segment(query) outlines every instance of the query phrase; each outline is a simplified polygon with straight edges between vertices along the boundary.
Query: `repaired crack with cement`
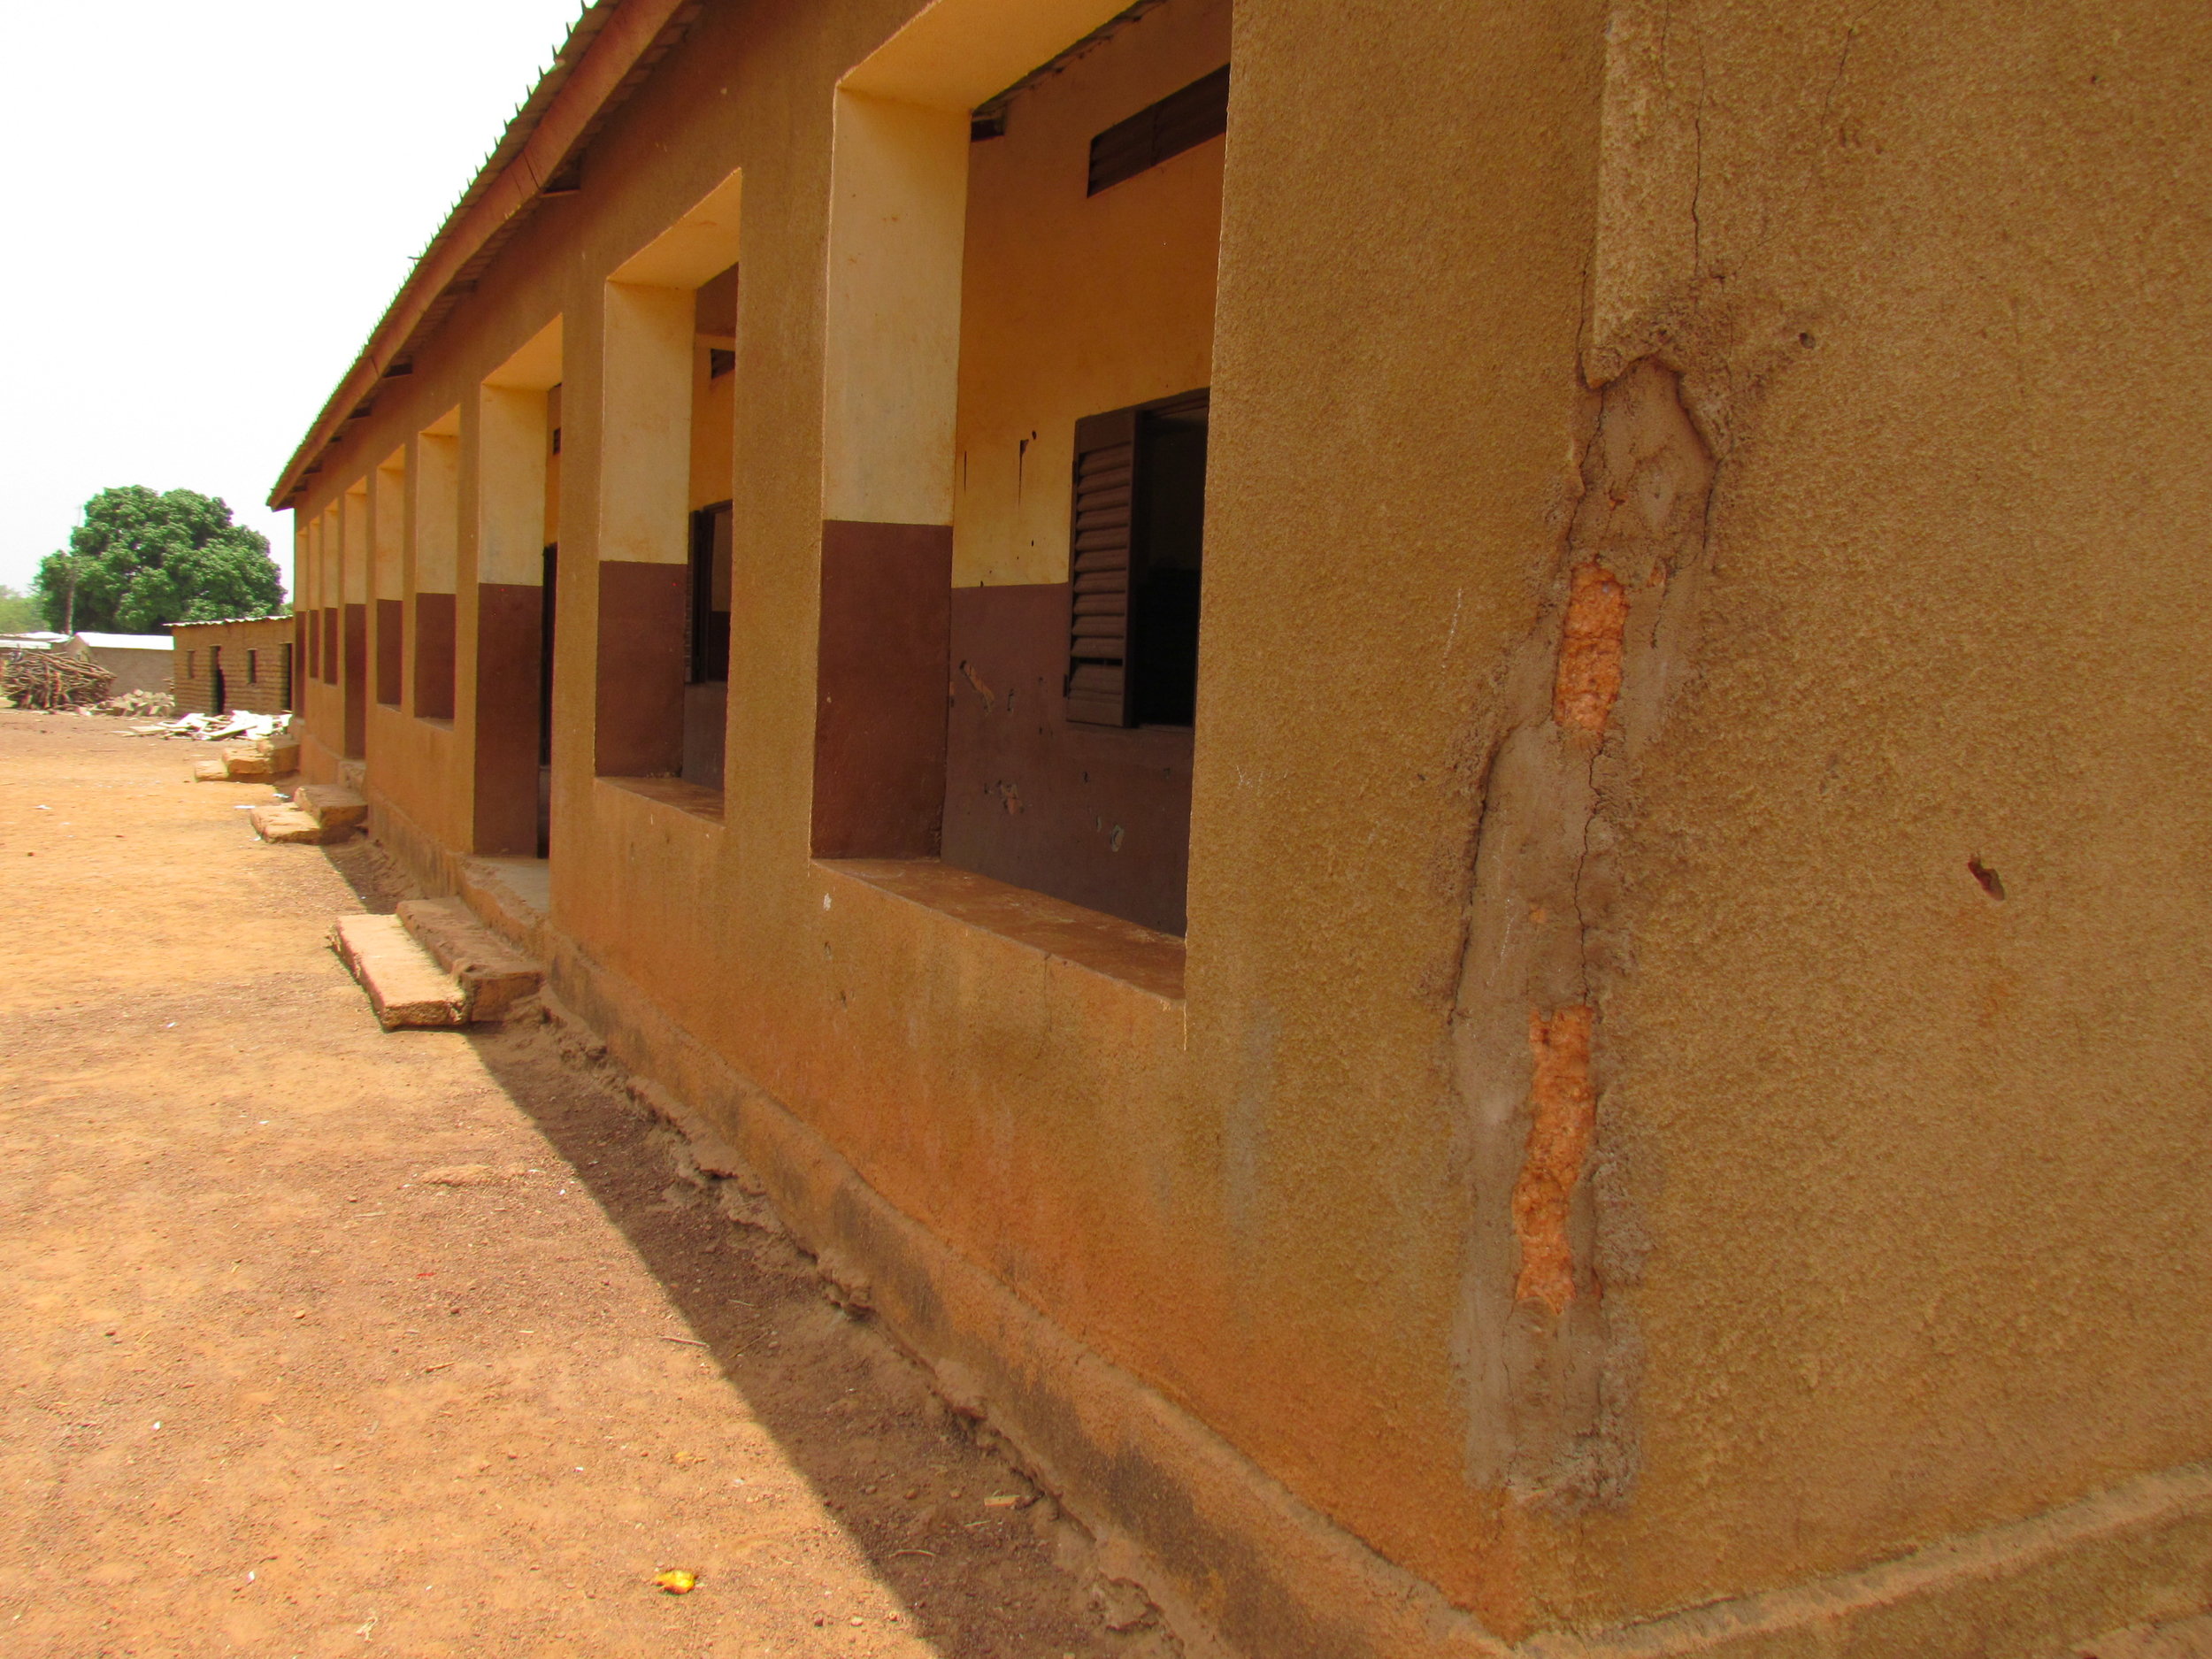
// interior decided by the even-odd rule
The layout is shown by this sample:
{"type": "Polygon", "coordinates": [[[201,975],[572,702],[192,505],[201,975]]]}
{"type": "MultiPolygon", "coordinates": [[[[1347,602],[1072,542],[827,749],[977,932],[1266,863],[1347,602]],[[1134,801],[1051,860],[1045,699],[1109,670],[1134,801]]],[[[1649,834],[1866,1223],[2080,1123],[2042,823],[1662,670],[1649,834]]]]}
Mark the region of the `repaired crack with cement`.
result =
{"type": "Polygon", "coordinates": [[[1500,731],[1486,773],[1465,946],[1453,1019],[1453,1067],[1464,1114],[1474,1217],[1456,1343],[1469,1402],[1468,1478],[1523,1501],[1575,1508],[1623,1497],[1635,1466],[1631,1404],[1637,1345],[1624,1310],[1608,1306],[1607,1289],[1631,1278],[1640,1254],[1609,1171],[1605,1125],[1606,988],[1630,967],[1616,900],[1623,881],[1616,852],[1632,818],[1635,759],[1657,732],[1686,662],[1716,462],[1684,404],[1678,374],[1643,358],[1600,388],[1576,508],[1542,618],[1506,673],[1500,731]]]}

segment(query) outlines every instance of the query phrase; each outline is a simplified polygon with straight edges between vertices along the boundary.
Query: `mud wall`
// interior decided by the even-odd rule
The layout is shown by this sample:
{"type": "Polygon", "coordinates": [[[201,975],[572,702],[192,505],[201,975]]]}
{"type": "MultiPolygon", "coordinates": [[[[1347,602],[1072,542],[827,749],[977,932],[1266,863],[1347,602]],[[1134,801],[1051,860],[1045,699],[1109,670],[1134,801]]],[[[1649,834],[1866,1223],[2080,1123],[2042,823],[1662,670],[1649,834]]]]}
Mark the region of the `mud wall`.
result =
{"type": "Polygon", "coordinates": [[[296,624],[291,617],[257,621],[177,625],[173,627],[174,689],[179,712],[210,711],[212,708],[211,648],[221,647],[226,708],[261,713],[282,713],[290,706],[287,699],[288,658],[295,641],[296,624]]]}
{"type": "MultiPolygon", "coordinates": [[[[2143,4],[1805,12],[1768,32],[1708,4],[1625,5],[1612,18],[1586,377],[1612,402],[1650,363],[1665,365],[1715,465],[1701,533],[1686,521],[1660,599],[1642,599],[1616,726],[1598,757],[1586,895],[1598,1095],[1595,1263],[1640,1350],[1634,1507],[1679,1517],[1680,1555],[1622,1532],[1599,1555],[1648,1595],[1769,1585],[2052,1505],[2114,1478],[2212,1454],[2212,1293],[2178,1269],[2212,1243],[2205,1162],[2200,933],[2212,893],[2195,862],[2202,803],[2160,780],[2194,772],[2208,735],[2205,680],[2189,670],[2208,594],[2212,483],[2193,464],[2205,421],[2170,354],[2200,351],[2212,297],[2197,276],[2212,227],[2175,204],[2202,195],[2212,162],[2191,111],[2212,57],[2212,19],[2186,7],[2143,4]]],[[[1624,519],[1696,478],[1664,459],[1617,479],[1624,519]]]]}

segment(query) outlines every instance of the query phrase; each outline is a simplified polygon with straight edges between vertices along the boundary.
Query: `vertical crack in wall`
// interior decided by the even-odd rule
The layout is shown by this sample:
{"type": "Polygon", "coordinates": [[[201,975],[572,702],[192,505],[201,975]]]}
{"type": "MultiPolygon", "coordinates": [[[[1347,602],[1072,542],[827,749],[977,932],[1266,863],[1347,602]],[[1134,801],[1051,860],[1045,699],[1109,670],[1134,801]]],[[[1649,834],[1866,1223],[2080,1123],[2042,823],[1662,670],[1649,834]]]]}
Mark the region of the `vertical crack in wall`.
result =
{"type": "Polygon", "coordinates": [[[1632,966],[1618,914],[1618,849],[1633,818],[1635,761],[1659,728],[1688,660],[1715,461],[1683,403],[1679,376],[1648,357],[1632,364],[1601,388],[1582,467],[1582,492],[1539,625],[1509,667],[1475,847],[1473,891],[1454,1018],[1454,1070],[1468,1125],[1475,1217],[1458,1335],[1470,1403],[1469,1479],[1531,1502],[1578,1507],[1624,1494],[1635,1462],[1627,1396],[1634,1378],[1634,1334],[1606,1291],[1633,1278],[1639,1254],[1607,1128],[1609,1104],[1608,991],[1632,966]]]}

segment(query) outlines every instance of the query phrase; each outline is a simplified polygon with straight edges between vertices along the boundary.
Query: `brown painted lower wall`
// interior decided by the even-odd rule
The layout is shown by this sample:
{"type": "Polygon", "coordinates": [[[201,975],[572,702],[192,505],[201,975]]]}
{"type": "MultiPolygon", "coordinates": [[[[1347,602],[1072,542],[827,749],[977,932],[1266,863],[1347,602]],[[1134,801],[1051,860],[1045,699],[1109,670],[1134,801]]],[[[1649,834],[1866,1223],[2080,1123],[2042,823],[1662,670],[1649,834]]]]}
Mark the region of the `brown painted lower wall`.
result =
{"type": "Polygon", "coordinates": [[[1070,588],[1065,583],[958,588],[950,595],[951,690],[945,774],[942,856],[947,863],[1170,933],[1184,932],[1194,733],[1184,728],[1114,729],[1066,722],[1063,691],[1070,588]]]}
{"type": "Polygon", "coordinates": [[[449,593],[419,593],[415,597],[415,642],[414,712],[420,718],[451,720],[455,706],[456,595],[449,593]]]}
{"type": "Polygon", "coordinates": [[[365,603],[349,603],[343,608],[344,643],[342,671],[344,691],[344,753],[348,759],[365,758],[366,752],[368,686],[368,616],[365,603]]]}
{"type": "Polygon", "coordinates": [[[596,701],[595,770],[601,776],[667,777],[680,775],[684,763],[685,622],[689,569],[682,565],[609,560],[599,566],[598,677],[596,701]]]}
{"type": "Polygon", "coordinates": [[[379,599],[376,603],[376,638],[375,641],[376,700],[380,704],[396,707],[402,700],[403,648],[403,601],[397,599],[379,599]]]}
{"type": "Polygon", "coordinates": [[[339,676],[339,610],[334,607],[326,607],[321,610],[321,641],[319,656],[319,677],[326,685],[337,685],[339,676]]]}
{"type": "Polygon", "coordinates": [[[819,856],[918,857],[938,853],[944,798],[946,683],[951,537],[949,526],[828,521],[823,529],[812,832],[813,851],[819,856]]]}
{"type": "Polygon", "coordinates": [[[480,584],[476,651],[473,851],[483,854],[532,856],[537,851],[540,764],[540,698],[543,591],[534,584],[480,584]]]}

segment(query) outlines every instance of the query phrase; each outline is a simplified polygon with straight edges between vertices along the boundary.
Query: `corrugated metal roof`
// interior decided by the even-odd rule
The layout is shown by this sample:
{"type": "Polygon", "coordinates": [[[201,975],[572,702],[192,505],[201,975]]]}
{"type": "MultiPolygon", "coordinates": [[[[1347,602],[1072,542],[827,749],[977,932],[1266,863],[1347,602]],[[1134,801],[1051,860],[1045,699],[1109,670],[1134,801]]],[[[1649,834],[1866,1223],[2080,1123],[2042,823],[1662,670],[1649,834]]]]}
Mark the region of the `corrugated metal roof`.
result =
{"type": "Polygon", "coordinates": [[[143,635],[80,631],[69,637],[73,641],[93,649],[138,649],[167,651],[173,649],[173,640],[169,634],[143,635]]]}
{"type": "Polygon", "coordinates": [[[273,613],[264,615],[237,617],[214,619],[197,619],[169,625],[173,630],[189,627],[224,626],[242,624],[271,622],[288,623],[295,620],[294,615],[286,613],[273,613]]]}

